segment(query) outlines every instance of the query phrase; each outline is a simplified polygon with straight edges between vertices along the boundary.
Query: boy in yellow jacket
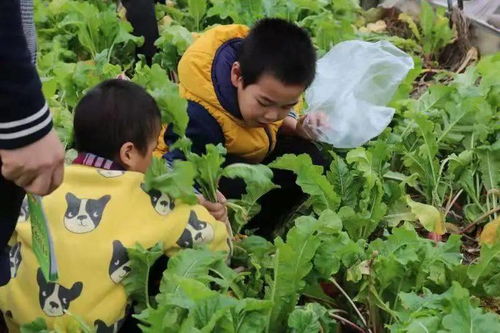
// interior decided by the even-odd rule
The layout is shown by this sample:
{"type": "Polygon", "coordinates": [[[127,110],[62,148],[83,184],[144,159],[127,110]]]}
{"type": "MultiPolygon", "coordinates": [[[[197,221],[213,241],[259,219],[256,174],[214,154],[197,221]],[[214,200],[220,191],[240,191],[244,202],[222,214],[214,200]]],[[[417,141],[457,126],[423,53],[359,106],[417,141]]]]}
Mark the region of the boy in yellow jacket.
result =
{"type": "Polygon", "coordinates": [[[174,200],[166,193],[143,190],[143,174],[151,162],[152,154],[161,127],[159,110],[152,97],[140,87],[130,82],[119,80],[110,80],[102,83],[90,91],[80,102],[75,111],[74,126],[75,144],[79,154],[73,164],[66,169],[64,182],[59,189],[42,199],[53,239],[59,274],[58,282],[48,282],[41,272],[33,250],[29,213],[25,216],[25,221],[19,222],[10,243],[11,281],[4,287],[0,288],[0,307],[11,332],[16,332],[20,325],[31,322],[39,317],[43,318],[51,329],[56,323],[63,328],[69,316],[67,312],[80,316],[100,332],[117,331],[126,315],[128,301],[121,280],[131,271],[126,249],[139,243],[147,249],[162,241],[166,255],[173,255],[182,248],[191,247],[195,244],[204,243],[214,250],[227,251],[227,234],[225,224],[215,220],[203,206],[190,206],[174,200]]]}
{"type": "MultiPolygon", "coordinates": [[[[187,50],[181,59],[178,68],[181,96],[188,100],[189,123],[186,134],[193,142],[193,152],[203,153],[207,144],[223,144],[228,152],[227,162],[268,163],[286,153],[308,153],[316,164],[326,164],[315,145],[310,141],[315,139],[315,126],[324,126],[325,120],[321,115],[299,117],[293,109],[299,104],[303,92],[312,83],[315,73],[316,52],[307,33],[296,25],[280,19],[262,19],[251,29],[242,25],[221,25],[204,32],[187,50]]],[[[294,184],[295,180],[291,172],[275,171],[274,181],[283,187],[269,193],[261,200],[262,210],[249,227],[258,227],[260,235],[269,236],[279,219],[303,198],[302,191],[294,184]]],[[[230,198],[238,197],[244,190],[243,184],[223,178],[220,184],[220,191],[230,198]]],[[[170,146],[178,139],[170,126],[165,135],[165,142],[170,146]]],[[[164,155],[167,160],[183,158],[179,151],[173,150],[164,155]]]]}

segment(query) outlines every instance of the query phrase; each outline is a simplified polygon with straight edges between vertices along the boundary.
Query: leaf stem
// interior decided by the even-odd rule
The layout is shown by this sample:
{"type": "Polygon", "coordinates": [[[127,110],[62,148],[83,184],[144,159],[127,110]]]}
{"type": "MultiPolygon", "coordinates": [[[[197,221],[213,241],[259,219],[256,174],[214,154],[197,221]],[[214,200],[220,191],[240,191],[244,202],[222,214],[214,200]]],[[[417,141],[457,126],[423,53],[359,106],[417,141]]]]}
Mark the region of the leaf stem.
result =
{"type": "Polygon", "coordinates": [[[365,326],[368,330],[368,332],[372,333],[371,332],[365,319],[359,310],[356,306],[353,301],[340,285],[338,284],[334,278],[331,278],[329,279],[347,299],[365,326]]]}
{"type": "MultiPolygon", "coordinates": [[[[276,282],[278,277],[279,259],[280,250],[276,248],[276,251],[274,261],[274,271],[273,278],[274,282],[272,285],[272,289],[270,299],[273,303],[276,296],[276,282]]],[[[268,317],[267,324],[266,332],[270,333],[272,317],[273,317],[273,308],[270,308],[268,317]]]]}
{"type": "MultiPolygon", "coordinates": [[[[320,303],[321,302],[325,303],[331,306],[336,306],[336,304],[332,301],[314,296],[306,293],[301,294],[305,297],[309,298],[315,301],[316,302],[320,303]]],[[[345,311],[339,309],[333,310],[331,311],[336,311],[336,312],[340,311],[345,312],[345,311]]]]}
{"type": "Polygon", "coordinates": [[[460,233],[461,234],[468,232],[474,226],[483,220],[491,215],[500,211],[500,206],[499,206],[488,211],[482,215],[473,222],[463,229],[460,233]]]}
{"type": "MultiPolygon", "coordinates": [[[[449,201],[445,209],[444,216],[444,218],[446,218],[448,214],[451,209],[451,208],[455,203],[458,199],[461,194],[462,194],[463,190],[464,189],[460,189],[458,193],[449,201]]],[[[450,193],[450,197],[451,199],[451,194],[453,193],[450,193]]]]}
{"type": "Polygon", "coordinates": [[[341,316],[337,315],[333,313],[329,313],[330,316],[335,319],[339,321],[344,324],[346,324],[357,331],[362,333],[366,333],[366,331],[362,328],[351,321],[341,316]]]}

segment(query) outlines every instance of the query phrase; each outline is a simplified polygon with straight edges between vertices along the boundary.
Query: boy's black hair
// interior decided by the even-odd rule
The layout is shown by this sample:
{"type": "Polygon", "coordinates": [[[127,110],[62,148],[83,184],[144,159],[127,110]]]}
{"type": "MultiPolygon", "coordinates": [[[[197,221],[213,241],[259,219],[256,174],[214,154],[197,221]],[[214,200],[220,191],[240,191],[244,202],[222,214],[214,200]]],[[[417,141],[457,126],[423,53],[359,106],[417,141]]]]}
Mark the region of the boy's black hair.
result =
{"type": "Polygon", "coordinates": [[[316,59],[315,49],[307,32],[293,23],[281,19],[273,18],[266,18],[257,22],[243,42],[238,55],[244,87],[257,82],[262,74],[267,73],[272,75],[285,84],[292,85],[301,85],[308,87],[314,79],[316,59]]]}
{"type": "Polygon", "coordinates": [[[74,110],[74,129],[75,149],[80,152],[92,153],[98,156],[114,160],[119,152],[122,145],[127,142],[132,142],[141,153],[145,154],[150,143],[161,126],[161,116],[157,105],[153,98],[140,86],[132,82],[118,79],[113,79],[102,82],[90,90],[80,101],[74,110]]]}

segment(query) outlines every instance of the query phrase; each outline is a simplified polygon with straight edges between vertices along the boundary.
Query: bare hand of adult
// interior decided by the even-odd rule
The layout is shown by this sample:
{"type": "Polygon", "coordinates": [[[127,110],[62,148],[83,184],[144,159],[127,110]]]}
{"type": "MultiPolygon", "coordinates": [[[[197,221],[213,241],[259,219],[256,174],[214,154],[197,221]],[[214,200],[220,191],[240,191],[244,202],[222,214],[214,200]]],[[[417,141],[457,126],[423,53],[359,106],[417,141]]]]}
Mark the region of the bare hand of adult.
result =
{"type": "Polygon", "coordinates": [[[53,129],[46,136],[31,144],[17,149],[9,150],[0,150],[1,172],[4,178],[13,182],[20,187],[24,188],[27,192],[39,195],[47,195],[56,189],[61,183],[63,179],[64,167],[64,149],[53,129]]]}

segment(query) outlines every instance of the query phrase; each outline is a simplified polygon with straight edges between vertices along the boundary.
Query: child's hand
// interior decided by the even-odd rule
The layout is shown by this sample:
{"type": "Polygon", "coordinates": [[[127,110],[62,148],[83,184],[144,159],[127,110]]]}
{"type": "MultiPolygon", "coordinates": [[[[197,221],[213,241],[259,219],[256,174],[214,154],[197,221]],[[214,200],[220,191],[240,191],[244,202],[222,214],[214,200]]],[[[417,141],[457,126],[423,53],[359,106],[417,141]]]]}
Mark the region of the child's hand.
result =
{"type": "Polygon", "coordinates": [[[306,139],[311,140],[317,140],[320,136],[322,132],[322,129],[329,128],[330,126],[328,122],[328,117],[325,113],[319,112],[314,113],[303,116],[298,120],[296,129],[296,133],[300,136],[306,139]]]}
{"type": "Polygon", "coordinates": [[[227,200],[221,192],[217,191],[217,202],[215,203],[209,201],[201,194],[197,195],[199,204],[205,207],[213,217],[217,220],[225,223],[228,222],[228,218],[226,204],[227,200]]]}

